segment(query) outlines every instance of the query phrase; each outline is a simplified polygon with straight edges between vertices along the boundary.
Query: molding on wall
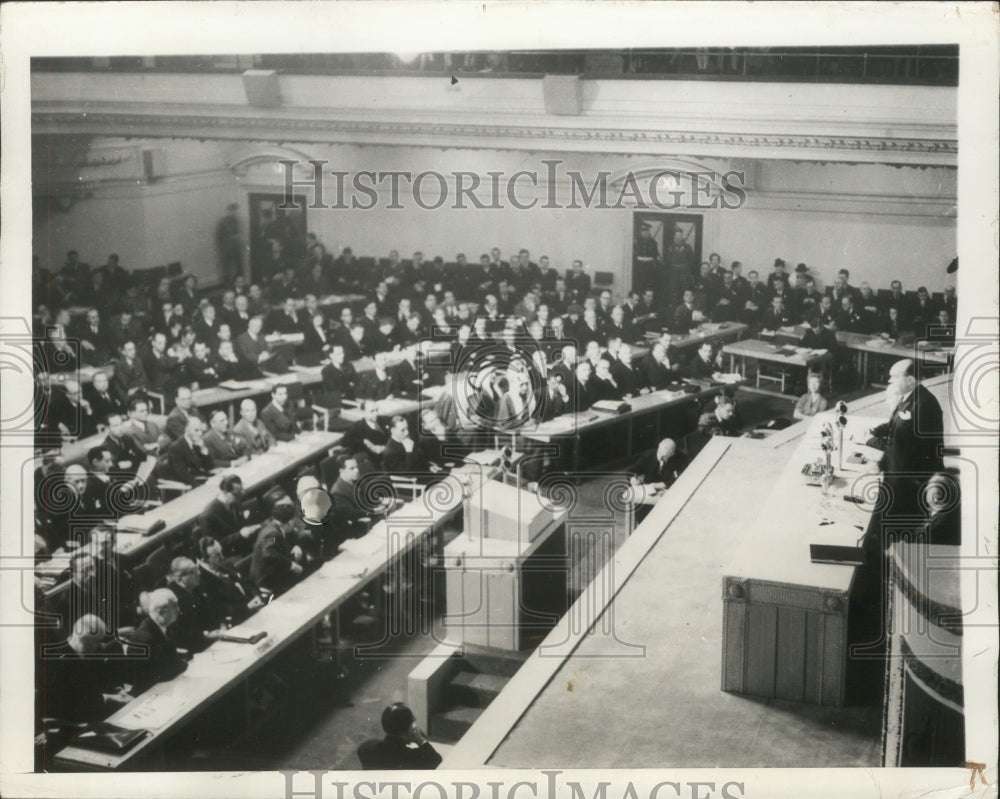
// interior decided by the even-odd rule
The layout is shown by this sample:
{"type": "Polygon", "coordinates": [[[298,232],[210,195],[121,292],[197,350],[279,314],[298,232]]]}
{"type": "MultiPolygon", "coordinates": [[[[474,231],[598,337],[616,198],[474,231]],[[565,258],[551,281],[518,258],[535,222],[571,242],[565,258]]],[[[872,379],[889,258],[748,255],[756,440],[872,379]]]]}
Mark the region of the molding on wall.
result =
{"type": "Polygon", "coordinates": [[[956,166],[958,145],[956,139],[843,135],[817,135],[660,130],[552,125],[550,119],[531,124],[335,118],[311,118],[286,112],[280,117],[248,116],[244,109],[223,112],[217,107],[202,114],[161,113],[128,111],[123,113],[40,110],[33,113],[33,130],[37,133],[57,134],[82,133],[121,136],[124,130],[137,137],[173,137],[291,142],[338,142],[358,144],[402,144],[412,146],[632,153],[767,158],[834,162],[956,166]]]}

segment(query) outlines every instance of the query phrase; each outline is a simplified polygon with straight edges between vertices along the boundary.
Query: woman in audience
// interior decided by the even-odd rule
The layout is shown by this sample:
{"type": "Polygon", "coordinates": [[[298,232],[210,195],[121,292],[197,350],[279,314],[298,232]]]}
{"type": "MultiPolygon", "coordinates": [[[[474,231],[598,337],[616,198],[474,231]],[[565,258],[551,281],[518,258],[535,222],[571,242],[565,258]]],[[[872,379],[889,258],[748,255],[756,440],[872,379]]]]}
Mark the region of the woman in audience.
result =
{"type": "Polygon", "coordinates": [[[828,406],[828,400],[820,394],[821,381],[819,373],[810,372],[807,378],[807,392],[799,398],[793,412],[793,418],[798,419],[805,419],[827,410],[828,406]]]}

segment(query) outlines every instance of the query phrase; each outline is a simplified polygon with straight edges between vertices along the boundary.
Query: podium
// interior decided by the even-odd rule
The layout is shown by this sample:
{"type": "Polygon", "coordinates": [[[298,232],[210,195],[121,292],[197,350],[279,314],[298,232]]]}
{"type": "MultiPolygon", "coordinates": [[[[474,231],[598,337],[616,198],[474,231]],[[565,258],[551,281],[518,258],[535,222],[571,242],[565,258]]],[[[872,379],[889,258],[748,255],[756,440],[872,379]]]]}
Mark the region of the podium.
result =
{"type": "Polygon", "coordinates": [[[533,493],[497,482],[487,482],[475,496],[464,502],[464,532],[444,548],[447,611],[445,619],[449,641],[510,651],[518,651],[536,645],[555,625],[568,608],[569,571],[565,529],[566,510],[558,511],[546,505],[533,493]]]}

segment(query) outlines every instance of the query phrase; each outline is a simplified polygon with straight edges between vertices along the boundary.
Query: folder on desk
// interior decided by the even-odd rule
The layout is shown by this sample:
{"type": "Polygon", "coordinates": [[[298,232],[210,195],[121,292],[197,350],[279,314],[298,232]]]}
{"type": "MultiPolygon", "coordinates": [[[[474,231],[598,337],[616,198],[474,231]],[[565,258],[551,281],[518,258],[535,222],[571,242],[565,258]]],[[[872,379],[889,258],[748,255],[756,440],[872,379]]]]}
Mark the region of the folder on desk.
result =
{"type": "Polygon", "coordinates": [[[860,547],[817,544],[810,544],[810,560],[815,563],[836,564],[855,566],[862,566],[865,562],[864,552],[860,547]]]}
{"type": "Polygon", "coordinates": [[[267,636],[267,631],[241,631],[237,628],[233,628],[219,636],[219,640],[236,643],[242,643],[255,644],[267,636]]]}
{"type": "Polygon", "coordinates": [[[123,728],[107,722],[95,722],[72,739],[71,744],[79,747],[114,754],[127,752],[143,739],[149,736],[149,732],[144,729],[133,730],[123,728]]]}

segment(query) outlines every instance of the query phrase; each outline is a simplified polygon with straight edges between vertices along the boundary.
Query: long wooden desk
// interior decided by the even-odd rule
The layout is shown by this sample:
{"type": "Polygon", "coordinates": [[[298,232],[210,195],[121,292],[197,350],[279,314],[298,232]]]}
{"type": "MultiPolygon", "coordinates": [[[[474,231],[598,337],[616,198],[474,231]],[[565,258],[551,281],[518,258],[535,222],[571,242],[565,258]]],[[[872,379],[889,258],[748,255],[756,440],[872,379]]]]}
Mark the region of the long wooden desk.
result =
{"type": "Polygon", "coordinates": [[[617,414],[592,409],[588,411],[575,414],[567,414],[533,426],[526,425],[517,431],[519,437],[528,441],[546,444],[560,443],[572,448],[568,466],[576,473],[589,461],[605,463],[634,455],[655,445],[666,435],[681,437],[694,430],[700,400],[721,390],[722,385],[700,383],[700,391],[692,392],[662,390],[636,396],[627,401],[631,409],[625,413],[617,414]],[[594,439],[591,448],[596,458],[589,458],[582,441],[587,437],[594,439]],[[671,418],[665,418],[665,412],[670,412],[671,418]]]}
{"type": "Polygon", "coordinates": [[[181,726],[207,710],[211,702],[250,677],[306,633],[310,632],[324,616],[342,605],[431,532],[436,526],[460,509],[463,501],[463,480],[467,478],[474,493],[492,476],[488,470],[474,464],[466,464],[453,470],[443,483],[429,488],[423,496],[406,504],[375,525],[363,538],[347,542],[336,557],[236,628],[240,631],[266,631],[267,637],[254,645],[215,641],[204,651],[195,655],[184,673],[170,681],[159,683],[108,718],[109,722],[128,729],[148,729],[151,735],[124,754],[112,755],[71,746],[58,753],[56,763],[66,769],[120,769],[141,756],[147,757],[181,726]]]}
{"type": "Polygon", "coordinates": [[[740,364],[739,372],[746,377],[746,359],[766,362],[778,365],[781,371],[779,378],[762,375],[759,366],[756,372],[756,387],[759,391],[761,378],[779,382],[783,396],[786,388],[786,368],[791,367],[807,370],[820,366],[827,370],[833,354],[825,350],[807,350],[799,347],[794,354],[781,354],[784,348],[759,339],[749,339],[724,345],[722,351],[729,356],[730,372],[736,371],[737,358],[740,364]]]}
{"type": "MultiPolygon", "coordinates": [[[[85,462],[88,449],[103,443],[107,436],[107,432],[102,432],[67,443],[63,443],[58,450],[58,457],[64,465],[85,462]]],[[[148,419],[162,429],[165,424],[167,416],[160,414],[150,414],[148,419]]]]}
{"type": "MultiPolygon", "coordinates": [[[[700,347],[703,342],[708,341],[713,343],[726,342],[733,340],[738,340],[750,329],[747,324],[736,322],[722,322],[718,323],[705,323],[686,334],[678,334],[670,333],[670,347],[678,352],[700,347]]],[[[658,340],[661,334],[653,333],[646,333],[645,338],[651,342],[658,340]]]]}
{"type": "Polygon", "coordinates": [[[855,446],[864,443],[866,431],[886,420],[884,416],[849,416],[844,438],[844,463],[834,451],[835,482],[829,491],[808,484],[802,473],[803,465],[823,458],[820,432],[824,423],[832,423],[836,417],[832,411],[815,416],[792,452],[745,539],[735,552],[723,579],[724,614],[722,688],[726,691],[837,706],[844,704],[847,651],[847,616],[855,566],[811,562],[810,544],[828,544],[852,547],[860,545],[876,502],[880,478],[874,465],[850,465],[845,460],[855,446]],[[864,499],[861,505],[843,500],[845,495],[864,499]]]}

